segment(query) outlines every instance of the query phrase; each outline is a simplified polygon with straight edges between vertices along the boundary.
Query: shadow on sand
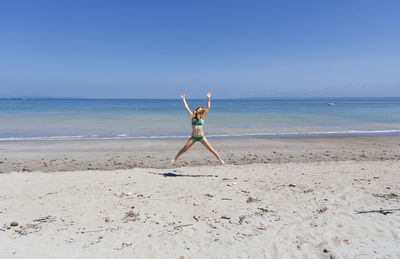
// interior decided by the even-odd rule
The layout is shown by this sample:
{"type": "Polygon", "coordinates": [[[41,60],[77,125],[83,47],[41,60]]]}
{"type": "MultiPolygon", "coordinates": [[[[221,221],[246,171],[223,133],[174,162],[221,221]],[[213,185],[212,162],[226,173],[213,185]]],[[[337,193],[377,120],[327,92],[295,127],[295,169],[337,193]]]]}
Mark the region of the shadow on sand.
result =
{"type": "Polygon", "coordinates": [[[207,174],[209,175],[203,174],[204,175],[198,174],[193,175],[185,174],[176,174],[171,172],[163,173],[151,172],[149,172],[147,173],[160,175],[166,177],[218,177],[218,175],[213,175],[207,174]]]}

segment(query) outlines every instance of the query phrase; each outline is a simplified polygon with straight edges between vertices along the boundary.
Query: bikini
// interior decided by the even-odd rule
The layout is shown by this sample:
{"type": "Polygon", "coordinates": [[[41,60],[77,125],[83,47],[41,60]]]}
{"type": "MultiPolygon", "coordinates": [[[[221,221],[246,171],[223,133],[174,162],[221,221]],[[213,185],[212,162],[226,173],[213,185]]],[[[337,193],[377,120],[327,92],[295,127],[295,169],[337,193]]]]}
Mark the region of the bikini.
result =
{"type": "MultiPolygon", "coordinates": [[[[203,125],[204,123],[204,122],[201,118],[197,123],[195,119],[192,120],[192,125],[203,125]]],[[[191,138],[193,139],[197,142],[204,138],[204,135],[200,137],[196,137],[192,136],[191,138]]]]}

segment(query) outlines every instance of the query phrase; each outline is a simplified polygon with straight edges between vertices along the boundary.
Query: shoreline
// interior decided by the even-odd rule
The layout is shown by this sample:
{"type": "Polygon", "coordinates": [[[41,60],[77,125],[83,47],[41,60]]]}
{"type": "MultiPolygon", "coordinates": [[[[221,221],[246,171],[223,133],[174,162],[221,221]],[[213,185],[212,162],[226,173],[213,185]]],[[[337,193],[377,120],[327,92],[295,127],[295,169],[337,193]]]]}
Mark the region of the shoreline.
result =
{"type": "MultiPolygon", "coordinates": [[[[187,139],[165,140],[153,139],[151,140],[91,140],[8,142],[0,142],[0,172],[7,173],[15,171],[20,172],[41,171],[46,172],[92,170],[110,170],[140,168],[157,168],[161,169],[194,166],[207,166],[220,165],[215,157],[204,148],[201,144],[197,143],[178,160],[175,166],[170,166],[169,162],[182,147],[187,139]]],[[[210,138],[210,142],[228,165],[240,165],[258,163],[316,162],[321,161],[346,161],[350,160],[359,161],[400,160],[400,136],[353,136],[351,137],[324,137],[302,138],[254,138],[216,139],[210,138]]]]}
{"type": "MultiPolygon", "coordinates": [[[[213,134],[207,135],[207,138],[212,139],[236,139],[259,138],[315,138],[348,137],[362,137],[364,136],[377,137],[400,136],[400,129],[391,129],[389,130],[359,130],[337,131],[295,132],[287,132],[253,133],[243,133],[221,134],[213,134]]],[[[92,140],[94,141],[123,140],[173,140],[186,139],[191,136],[185,135],[165,135],[143,136],[131,136],[128,134],[124,134],[106,135],[102,136],[97,134],[92,135],[61,136],[43,136],[21,137],[4,137],[0,138],[0,143],[30,142],[65,141],[88,141],[92,140]]]]}

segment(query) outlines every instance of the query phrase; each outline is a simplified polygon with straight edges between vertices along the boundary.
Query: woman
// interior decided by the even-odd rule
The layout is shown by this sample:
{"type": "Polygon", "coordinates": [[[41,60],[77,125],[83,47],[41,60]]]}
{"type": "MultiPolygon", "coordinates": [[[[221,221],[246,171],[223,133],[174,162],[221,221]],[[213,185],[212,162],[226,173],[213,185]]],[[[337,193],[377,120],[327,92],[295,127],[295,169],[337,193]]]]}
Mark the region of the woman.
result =
{"type": "Polygon", "coordinates": [[[183,148],[178,152],[175,158],[170,162],[172,166],[178,158],[185,152],[196,142],[201,142],[209,151],[215,155],[222,165],[225,165],[225,163],[218,154],[215,150],[210,144],[207,139],[204,135],[203,130],[204,120],[210,108],[210,100],[211,94],[207,92],[207,100],[208,98],[207,108],[201,107],[196,108],[193,112],[190,110],[185,99],[184,93],[181,93],[181,97],[184,104],[184,106],[188,113],[191,119],[192,127],[192,136],[187,142],[183,148]]]}

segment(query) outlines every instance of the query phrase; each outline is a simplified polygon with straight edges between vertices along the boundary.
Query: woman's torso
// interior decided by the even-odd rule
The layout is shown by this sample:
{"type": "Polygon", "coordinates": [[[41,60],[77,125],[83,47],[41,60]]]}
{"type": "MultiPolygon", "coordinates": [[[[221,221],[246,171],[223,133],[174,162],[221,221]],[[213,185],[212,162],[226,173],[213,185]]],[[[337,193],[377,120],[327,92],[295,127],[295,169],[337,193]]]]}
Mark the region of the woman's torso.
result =
{"type": "Polygon", "coordinates": [[[195,137],[200,137],[204,136],[203,128],[204,122],[204,121],[205,120],[201,119],[198,121],[197,121],[194,119],[192,119],[192,136],[195,137]]]}

